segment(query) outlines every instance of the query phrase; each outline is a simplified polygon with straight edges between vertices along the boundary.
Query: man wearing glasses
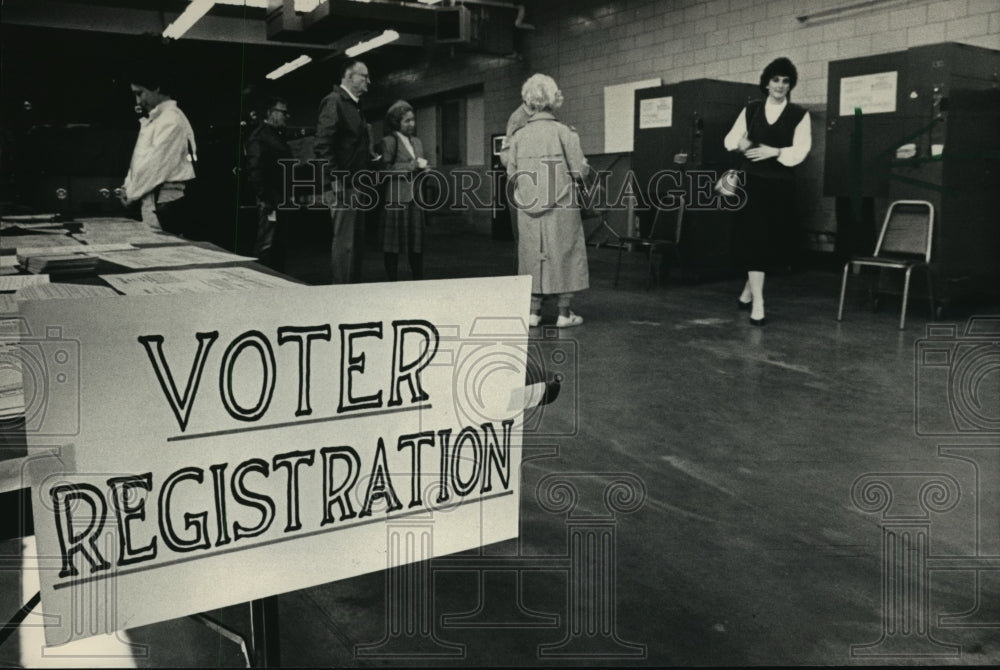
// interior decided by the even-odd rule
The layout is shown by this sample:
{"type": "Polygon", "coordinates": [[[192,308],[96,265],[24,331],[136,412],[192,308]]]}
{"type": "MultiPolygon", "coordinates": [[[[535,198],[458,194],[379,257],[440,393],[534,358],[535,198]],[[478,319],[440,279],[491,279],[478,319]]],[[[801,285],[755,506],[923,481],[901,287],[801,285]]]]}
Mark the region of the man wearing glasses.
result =
{"type": "Polygon", "coordinates": [[[258,208],[258,224],[254,253],[262,264],[279,271],[284,271],[284,246],[281,241],[286,234],[284,230],[279,231],[279,207],[284,200],[284,173],[279,160],[292,158],[292,152],[283,134],[290,114],[287,102],[282,98],[272,98],[267,101],[263,122],[252,132],[247,141],[246,149],[248,181],[254,192],[258,208]]]}
{"type": "Polygon", "coordinates": [[[315,156],[326,162],[324,180],[327,189],[324,196],[329,204],[333,226],[332,257],[331,256],[333,283],[352,283],[360,281],[360,271],[364,248],[364,212],[356,209],[357,204],[352,202],[352,176],[373,166],[370,148],[369,128],[360,104],[360,98],[368,89],[370,81],[367,65],[357,60],[348,60],[344,67],[340,85],[324,98],[320,104],[315,146],[315,156]]]}

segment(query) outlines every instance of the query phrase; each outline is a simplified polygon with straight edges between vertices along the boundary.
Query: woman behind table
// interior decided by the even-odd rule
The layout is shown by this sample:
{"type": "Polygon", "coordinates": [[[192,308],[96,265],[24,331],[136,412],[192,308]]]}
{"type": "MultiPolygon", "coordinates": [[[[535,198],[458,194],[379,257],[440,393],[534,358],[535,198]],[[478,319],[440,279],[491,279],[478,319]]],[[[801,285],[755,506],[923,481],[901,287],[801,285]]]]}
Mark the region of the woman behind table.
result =
{"type": "Polygon", "coordinates": [[[396,281],[398,277],[398,261],[400,253],[408,256],[413,280],[423,279],[423,242],[425,221],[424,212],[413,199],[413,172],[428,168],[421,141],[415,135],[415,112],[410,104],[401,100],[393,104],[386,113],[385,128],[391,132],[382,139],[382,166],[384,170],[403,173],[402,178],[393,179],[387,187],[386,195],[388,196],[382,218],[382,236],[385,272],[389,281],[396,281]]]}
{"type": "Polygon", "coordinates": [[[735,236],[737,256],[747,270],[748,278],[739,299],[739,308],[751,310],[750,324],[762,327],[766,322],[763,288],[767,268],[788,264],[787,251],[795,242],[795,185],[793,168],[805,159],[811,147],[810,116],[804,108],[789,101],[790,93],[797,83],[797,71],[790,59],[781,57],[767,65],[760,77],[760,87],[767,99],[750,103],[741,112],[724,141],[727,150],[738,151],[744,155],[747,201],[741,213],[735,236]]]}
{"type": "Polygon", "coordinates": [[[517,211],[518,241],[518,273],[532,276],[530,326],[538,326],[541,321],[541,307],[544,297],[557,297],[559,313],[555,326],[562,328],[580,325],[584,320],[570,310],[573,294],[590,286],[583,225],[579,209],[575,203],[573,182],[569,171],[586,174],[590,169],[581,149],[579,137],[573,129],[557,120],[554,113],[562,105],[563,97],[554,80],[547,75],[534,74],[522,86],[522,98],[531,116],[511,137],[507,170],[511,181],[515,186],[512,203],[517,211]]]}

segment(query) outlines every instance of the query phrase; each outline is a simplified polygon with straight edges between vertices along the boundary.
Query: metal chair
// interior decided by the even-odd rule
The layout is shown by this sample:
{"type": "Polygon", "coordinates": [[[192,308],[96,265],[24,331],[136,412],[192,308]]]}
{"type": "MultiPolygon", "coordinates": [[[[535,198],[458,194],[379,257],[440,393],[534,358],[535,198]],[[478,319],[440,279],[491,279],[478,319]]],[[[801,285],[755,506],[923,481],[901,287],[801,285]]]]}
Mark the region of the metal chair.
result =
{"type": "Polygon", "coordinates": [[[930,268],[934,219],[934,208],[931,202],[920,200],[897,200],[890,204],[878,238],[873,256],[852,258],[844,266],[837,318],[841,322],[849,269],[853,267],[875,267],[879,269],[879,279],[884,268],[905,270],[905,275],[899,328],[904,330],[911,274],[914,268],[924,267],[928,278],[928,292],[932,320],[936,311],[933,294],[933,281],[930,268]]]}
{"type": "Polygon", "coordinates": [[[677,261],[680,261],[678,249],[681,238],[683,220],[685,208],[685,200],[683,195],[678,195],[679,207],[675,210],[657,209],[647,236],[622,236],[612,229],[605,221],[605,225],[618,240],[618,253],[614,285],[617,289],[621,269],[623,249],[626,245],[646,249],[648,256],[648,277],[647,290],[652,287],[655,275],[653,264],[653,257],[656,252],[671,249],[677,261]],[[657,237],[661,230],[666,232],[665,237],[657,237]],[[670,226],[669,220],[673,220],[672,231],[668,230],[670,226]]]}

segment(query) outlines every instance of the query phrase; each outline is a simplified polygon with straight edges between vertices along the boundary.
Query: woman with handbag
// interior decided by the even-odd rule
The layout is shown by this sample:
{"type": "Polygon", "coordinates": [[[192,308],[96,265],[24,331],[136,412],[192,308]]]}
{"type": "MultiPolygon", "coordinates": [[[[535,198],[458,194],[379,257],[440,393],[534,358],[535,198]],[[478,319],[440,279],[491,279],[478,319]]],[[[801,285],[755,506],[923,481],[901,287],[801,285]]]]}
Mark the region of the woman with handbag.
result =
{"type": "Polygon", "coordinates": [[[790,93],[797,83],[797,71],[790,59],[782,57],[770,62],[761,74],[759,85],[767,99],[750,102],[741,112],[723,142],[727,150],[741,152],[744,157],[742,169],[745,173],[747,201],[740,213],[734,240],[738,261],[747,268],[748,279],[739,298],[739,308],[750,310],[750,324],[762,327],[766,322],[763,292],[765,273],[769,267],[787,265],[789,252],[795,239],[795,181],[793,168],[805,159],[811,148],[811,131],[809,114],[804,108],[789,101],[790,93]]]}
{"type": "Polygon", "coordinates": [[[414,281],[423,279],[423,244],[425,221],[425,214],[413,197],[413,174],[428,167],[420,139],[415,136],[415,113],[411,105],[402,99],[389,107],[385,117],[385,129],[391,132],[382,139],[381,168],[401,176],[387,181],[382,216],[382,240],[385,272],[389,281],[396,281],[398,277],[398,260],[400,254],[407,254],[414,281]]]}
{"type": "Polygon", "coordinates": [[[581,149],[579,137],[573,129],[559,121],[553,113],[562,105],[563,95],[552,78],[543,74],[534,74],[522,85],[522,99],[531,116],[511,137],[507,170],[512,191],[508,189],[512,205],[517,211],[518,241],[518,272],[532,276],[530,326],[540,326],[542,299],[553,297],[557,298],[559,314],[555,324],[559,329],[583,324],[583,318],[570,310],[573,294],[590,286],[583,224],[575,195],[576,185],[572,174],[586,175],[590,169],[581,149]]]}

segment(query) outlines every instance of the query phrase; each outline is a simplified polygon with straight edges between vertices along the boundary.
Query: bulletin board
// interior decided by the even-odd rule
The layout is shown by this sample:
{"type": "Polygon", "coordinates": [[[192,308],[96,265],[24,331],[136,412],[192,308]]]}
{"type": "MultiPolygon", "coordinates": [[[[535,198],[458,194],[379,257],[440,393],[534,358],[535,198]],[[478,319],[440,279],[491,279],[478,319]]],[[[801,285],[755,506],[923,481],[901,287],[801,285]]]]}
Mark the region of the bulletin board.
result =
{"type": "Polygon", "coordinates": [[[608,86],[604,87],[604,118],[605,140],[604,153],[620,153],[633,151],[634,90],[658,86],[662,86],[662,77],[628,83],[608,86]]]}

